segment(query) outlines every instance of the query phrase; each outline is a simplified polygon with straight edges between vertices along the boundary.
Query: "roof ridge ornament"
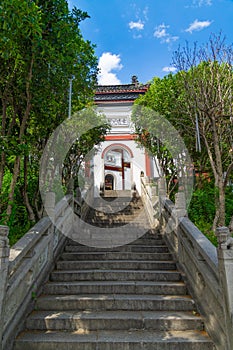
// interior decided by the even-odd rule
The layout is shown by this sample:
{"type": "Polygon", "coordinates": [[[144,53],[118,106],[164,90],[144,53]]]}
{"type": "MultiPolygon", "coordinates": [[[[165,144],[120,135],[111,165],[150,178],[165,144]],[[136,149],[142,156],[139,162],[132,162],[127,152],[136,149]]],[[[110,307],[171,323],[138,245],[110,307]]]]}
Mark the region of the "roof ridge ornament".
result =
{"type": "Polygon", "coordinates": [[[139,84],[138,77],[135,75],[133,75],[131,79],[132,84],[136,86],[140,85],[139,84]]]}

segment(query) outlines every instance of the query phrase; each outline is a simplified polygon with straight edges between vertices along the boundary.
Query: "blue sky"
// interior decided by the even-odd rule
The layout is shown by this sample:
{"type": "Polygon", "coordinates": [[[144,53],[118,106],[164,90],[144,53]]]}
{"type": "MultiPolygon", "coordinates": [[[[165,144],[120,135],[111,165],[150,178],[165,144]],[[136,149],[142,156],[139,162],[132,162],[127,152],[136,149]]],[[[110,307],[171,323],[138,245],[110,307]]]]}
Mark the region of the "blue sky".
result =
{"type": "Polygon", "coordinates": [[[172,70],[172,55],[179,45],[184,47],[186,40],[191,44],[196,41],[199,45],[207,42],[212,32],[217,34],[221,31],[226,37],[228,45],[233,42],[233,0],[68,0],[70,8],[74,6],[88,12],[91,18],[81,23],[81,30],[84,37],[96,45],[95,52],[99,59],[99,64],[101,72],[99,76],[99,83],[104,85],[113,84],[125,84],[130,83],[132,75],[137,75],[140,82],[145,83],[149,81],[155,76],[162,77],[172,70]]]}

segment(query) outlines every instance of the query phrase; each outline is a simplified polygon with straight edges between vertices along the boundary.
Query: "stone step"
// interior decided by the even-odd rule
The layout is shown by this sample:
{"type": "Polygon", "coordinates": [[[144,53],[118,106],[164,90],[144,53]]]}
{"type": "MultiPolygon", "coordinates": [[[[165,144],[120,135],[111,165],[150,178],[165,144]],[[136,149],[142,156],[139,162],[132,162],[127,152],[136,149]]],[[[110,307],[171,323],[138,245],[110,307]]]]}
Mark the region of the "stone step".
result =
{"type": "Polygon", "coordinates": [[[76,252],[70,253],[68,252],[64,253],[60,256],[60,260],[67,261],[67,262],[71,260],[80,261],[84,261],[88,260],[92,261],[105,260],[128,260],[130,259],[140,261],[145,260],[149,262],[152,260],[158,261],[167,260],[165,261],[172,260],[172,255],[169,253],[146,253],[118,252],[113,252],[109,251],[111,252],[76,252]]]}
{"type": "Polygon", "coordinates": [[[105,197],[95,198],[94,201],[95,204],[100,205],[104,203],[126,202],[137,203],[142,203],[142,200],[140,196],[136,197],[132,197],[131,195],[127,196],[121,196],[117,195],[117,196],[109,198],[110,197],[105,197]]]}
{"type": "Polygon", "coordinates": [[[92,261],[88,260],[84,261],[57,261],[56,266],[57,270],[78,270],[76,271],[83,270],[91,270],[95,269],[102,270],[110,270],[108,269],[117,270],[154,270],[175,270],[176,266],[175,262],[171,261],[152,261],[122,260],[112,260],[104,260],[92,261]]]}
{"type": "Polygon", "coordinates": [[[147,227],[148,230],[149,228],[149,224],[147,224],[147,221],[136,219],[138,218],[133,219],[133,218],[130,220],[99,220],[97,219],[89,220],[88,224],[93,226],[105,228],[114,227],[120,227],[130,225],[132,229],[139,228],[144,229],[142,228],[147,227]]]}
{"type": "Polygon", "coordinates": [[[130,210],[118,211],[111,213],[107,213],[103,211],[99,212],[99,211],[95,213],[95,214],[94,218],[102,220],[108,219],[119,220],[123,218],[125,219],[132,218],[136,218],[139,214],[139,212],[134,210],[133,208],[132,210],[128,209],[130,210]]]}
{"type": "MultiPolygon", "coordinates": [[[[100,212],[102,213],[96,214],[93,218],[92,216],[91,220],[96,220],[105,222],[106,221],[112,220],[113,221],[127,221],[127,220],[131,221],[132,219],[136,219],[139,215],[139,213],[132,213],[132,212],[121,214],[123,213],[116,213],[110,214],[104,213],[100,212]]],[[[144,221],[143,218],[141,218],[141,221],[144,221]]]]}
{"type": "MultiPolygon", "coordinates": [[[[165,246],[165,243],[162,237],[148,237],[143,236],[136,240],[131,243],[131,244],[138,245],[150,245],[157,246],[155,245],[161,246],[161,245],[165,246]]],[[[70,240],[67,242],[67,246],[80,246],[80,244],[76,241],[70,240]]]]}
{"type": "Polygon", "coordinates": [[[85,350],[157,350],[214,350],[213,345],[206,333],[202,331],[161,331],[130,330],[126,331],[104,331],[64,332],[54,331],[26,332],[22,334],[18,338],[15,345],[14,350],[78,350],[76,349],[85,350]]]}
{"type": "MultiPolygon", "coordinates": [[[[129,224],[130,223],[135,228],[143,228],[146,226],[146,222],[142,221],[133,220],[115,221],[111,221],[107,220],[104,222],[103,220],[97,221],[99,220],[92,220],[94,221],[89,221],[89,224],[93,226],[104,228],[112,228],[125,226],[129,224]]],[[[149,225],[148,228],[149,230],[149,225]]]]}
{"type": "Polygon", "coordinates": [[[69,270],[53,271],[50,276],[50,280],[59,282],[78,281],[95,281],[99,280],[128,281],[180,281],[181,279],[181,275],[177,270],[172,271],[162,270],[158,271],[142,270],[137,271],[131,270],[102,270],[94,269],[92,270],[69,270]]]}
{"type": "Polygon", "coordinates": [[[90,211],[89,210],[88,218],[91,218],[95,216],[100,216],[109,215],[111,216],[115,214],[116,215],[129,215],[127,214],[137,215],[145,211],[142,201],[134,200],[127,200],[124,199],[122,200],[95,201],[90,211]]]}
{"type": "Polygon", "coordinates": [[[187,289],[184,282],[170,282],[138,281],[124,281],[120,282],[116,281],[84,281],[80,282],[49,282],[44,286],[43,291],[44,294],[58,294],[62,295],[77,294],[75,295],[82,294],[142,294],[175,295],[186,295],[187,289]]]}
{"type": "Polygon", "coordinates": [[[153,245],[148,246],[148,245],[130,244],[127,245],[111,248],[112,249],[106,248],[105,249],[101,248],[91,247],[83,245],[69,245],[65,247],[65,252],[91,252],[89,251],[96,252],[106,251],[111,252],[129,252],[150,253],[169,253],[168,247],[164,245],[159,246],[157,245],[153,246],[153,245]]]}
{"type": "Polygon", "coordinates": [[[113,214],[118,212],[123,214],[127,214],[127,212],[131,212],[130,211],[135,213],[144,211],[144,207],[143,207],[142,203],[136,203],[130,202],[124,201],[126,202],[121,201],[123,202],[118,202],[104,203],[99,206],[94,204],[93,209],[89,213],[90,216],[94,214],[95,215],[101,213],[106,213],[113,214]]]}
{"type": "Polygon", "coordinates": [[[135,226],[142,226],[147,224],[147,220],[145,219],[140,219],[135,217],[131,217],[129,218],[121,218],[120,220],[118,219],[102,219],[94,218],[89,220],[88,223],[93,226],[98,226],[107,228],[108,227],[116,227],[125,226],[129,224],[131,224],[135,226]]]}
{"type": "Polygon", "coordinates": [[[105,198],[108,197],[114,196],[114,195],[118,198],[128,197],[132,198],[132,191],[129,189],[125,190],[125,189],[123,190],[105,190],[104,192],[105,198]]]}
{"type": "Polygon", "coordinates": [[[189,296],[163,295],[145,295],[123,294],[118,294],[114,295],[108,294],[100,294],[78,295],[41,295],[36,302],[36,310],[51,310],[51,308],[55,311],[61,311],[74,310],[79,311],[88,310],[101,311],[99,310],[111,311],[116,310],[134,311],[138,310],[143,311],[168,311],[172,312],[177,311],[195,311],[195,305],[193,300],[189,296]]]}
{"type": "Polygon", "coordinates": [[[140,216],[143,218],[144,217],[146,218],[145,214],[143,209],[139,209],[131,207],[127,207],[127,209],[123,209],[120,207],[116,207],[113,209],[112,207],[112,212],[110,212],[108,208],[104,209],[104,207],[102,211],[96,211],[92,213],[89,214],[88,218],[93,219],[91,218],[108,219],[117,219],[135,217],[133,218],[140,216]]]}
{"type": "Polygon", "coordinates": [[[112,214],[122,212],[120,213],[124,214],[130,211],[139,212],[144,210],[143,205],[140,203],[135,203],[124,201],[120,202],[110,202],[112,203],[107,202],[106,204],[104,203],[100,204],[102,205],[95,204],[93,205],[93,209],[89,212],[88,217],[92,217],[93,215],[97,215],[102,213],[109,214],[107,213],[112,214]]]}
{"type": "Polygon", "coordinates": [[[31,314],[27,320],[26,325],[26,329],[31,330],[46,330],[51,331],[55,330],[72,331],[118,330],[139,329],[155,330],[160,331],[167,331],[171,330],[175,331],[188,330],[203,330],[203,321],[201,317],[195,315],[191,312],[173,312],[172,317],[170,313],[166,311],[159,312],[145,311],[79,311],[81,312],[71,311],[56,313],[58,312],[51,310],[53,311],[37,311],[31,314]]]}
{"type": "Polygon", "coordinates": [[[89,212],[87,218],[91,218],[95,216],[97,216],[101,217],[106,215],[107,216],[111,217],[115,215],[121,215],[126,216],[129,214],[138,215],[143,212],[144,209],[137,205],[129,205],[126,203],[120,203],[122,204],[109,205],[98,207],[89,212]]]}

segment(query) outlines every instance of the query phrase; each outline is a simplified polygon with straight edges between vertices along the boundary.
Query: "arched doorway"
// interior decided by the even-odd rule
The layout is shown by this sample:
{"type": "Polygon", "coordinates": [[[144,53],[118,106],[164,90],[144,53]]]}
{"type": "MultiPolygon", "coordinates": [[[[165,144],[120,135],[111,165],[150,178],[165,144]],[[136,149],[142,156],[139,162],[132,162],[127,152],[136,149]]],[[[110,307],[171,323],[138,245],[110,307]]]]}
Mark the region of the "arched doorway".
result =
{"type": "Polygon", "coordinates": [[[106,174],[105,177],[105,190],[114,190],[114,176],[111,174],[106,174]]]}
{"type": "Polygon", "coordinates": [[[106,190],[106,179],[108,182],[107,187],[110,189],[112,182],[112,187],[114,187],[114,190],[131,190],[131,155],[129,151],[123,147],[118,145],[113,146],[104,153],[104,168],[105,188],[106,190]],[[111,179],[108,175],[112,175],[111,179]],[[113,174],[109,174],[110,171],[113,174]]]}

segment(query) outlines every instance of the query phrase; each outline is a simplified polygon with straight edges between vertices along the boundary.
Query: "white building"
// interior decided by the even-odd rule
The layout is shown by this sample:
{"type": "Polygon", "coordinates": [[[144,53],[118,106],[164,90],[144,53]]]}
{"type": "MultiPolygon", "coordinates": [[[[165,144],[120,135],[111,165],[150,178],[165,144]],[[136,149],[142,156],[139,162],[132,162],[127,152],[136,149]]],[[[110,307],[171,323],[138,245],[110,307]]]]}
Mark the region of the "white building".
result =
{"type": "Polygon", "coordinates": [[[133,76],[131,84],[110,86],[98,86],[95,95],[95,102],[97,106],[97,110],[105,115],[109,121],[112,127],[110,133],[105,137],[105,141],[101,145],[99,151],[95,156],[93,160],[93,164],[95,191],[95,196],[99,195],[100,188],[103,187],[105,191],[112,190],[130,190],[135,186],[140,195],[140,177],[143,173],[146,176],[153,177],[157,176],[152,160],[144,149],[139,147],[138,143],[135,140],[134,128],[131,122],[131,116],[132,106],[136,98],[147,91],[148,86],[138,84],[137,77],[133,76]]]}

